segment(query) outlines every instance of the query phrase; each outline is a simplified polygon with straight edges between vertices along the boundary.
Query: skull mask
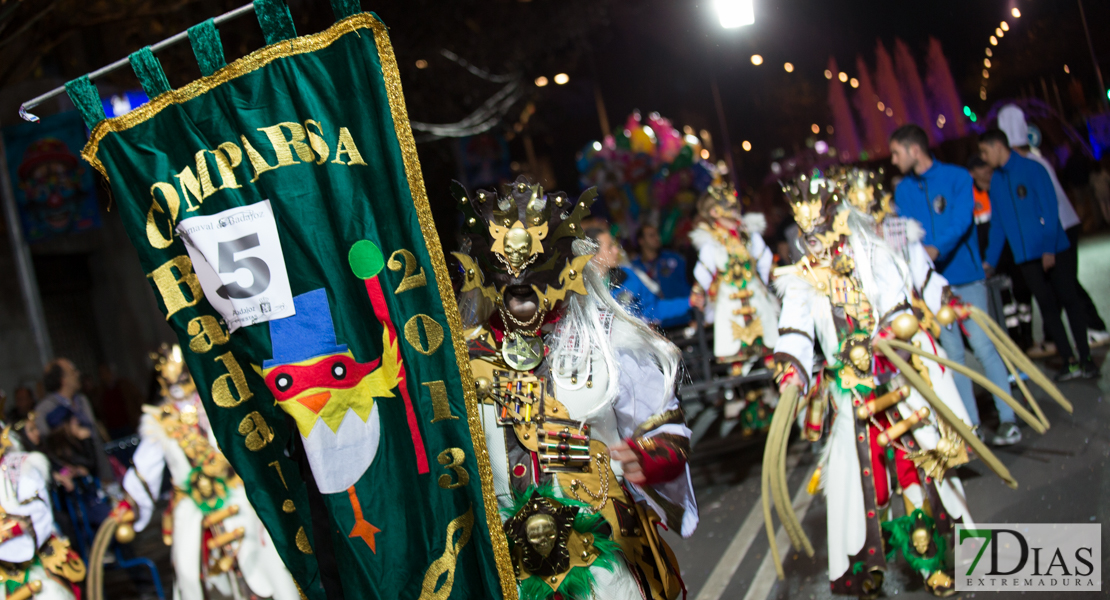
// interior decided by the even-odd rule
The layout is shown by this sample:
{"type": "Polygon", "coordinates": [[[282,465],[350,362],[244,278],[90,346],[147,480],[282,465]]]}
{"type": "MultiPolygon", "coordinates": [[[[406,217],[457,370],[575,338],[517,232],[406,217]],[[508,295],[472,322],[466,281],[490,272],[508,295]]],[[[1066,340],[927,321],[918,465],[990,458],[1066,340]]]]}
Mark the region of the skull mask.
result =
{"type": "Polygon", "coordinates": [[[539,555],[546,558],[553,550],[558,537],[556,525],[554,518],[547,514],[540,513],[532,516],[528,519],[525,526],[528,541],[539,555]]]}

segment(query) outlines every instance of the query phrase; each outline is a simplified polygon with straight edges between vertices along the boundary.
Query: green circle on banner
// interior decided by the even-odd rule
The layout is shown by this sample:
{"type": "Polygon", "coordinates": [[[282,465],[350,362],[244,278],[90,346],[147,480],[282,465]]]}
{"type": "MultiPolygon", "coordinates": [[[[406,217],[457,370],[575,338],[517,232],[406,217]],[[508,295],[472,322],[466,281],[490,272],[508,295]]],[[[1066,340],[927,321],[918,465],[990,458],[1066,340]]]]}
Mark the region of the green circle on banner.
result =
{"type": "Polygon", "coordinates": [[[369,240],[360,240],[353,245],[349,253],[348,260],[353,273],[361,279],[369,279],[376,276],[382,269],[384,265],[384,257],[378,246],[369,240]]]}

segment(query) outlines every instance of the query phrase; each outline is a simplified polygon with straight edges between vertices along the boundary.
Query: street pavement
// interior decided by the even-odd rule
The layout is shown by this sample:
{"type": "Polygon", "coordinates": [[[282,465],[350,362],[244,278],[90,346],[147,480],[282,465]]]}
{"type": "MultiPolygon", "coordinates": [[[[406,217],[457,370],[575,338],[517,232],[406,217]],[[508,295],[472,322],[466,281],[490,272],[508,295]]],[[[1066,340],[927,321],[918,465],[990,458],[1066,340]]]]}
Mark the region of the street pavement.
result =
{"type": "MultiPolygon", "coordinates": [[[[723,440],[707,440],[694,449],[690,462],[701,515],[701,525],[692,537],[684,540],[672,533],[665,534],[678,558],[690,600],[831,599],[827,572],[825,499],[819,494],[811,497],[804,489],[817,460],[810,444],[794,439],[788,459],[788,480],[796,511],[817,553],[812,558],[789,546],[788,539],[776,520],[779,550],[783,557],[785,581],[778,580],[770,560],[760,501],[762,439],[744,439],[738,432],[723,440]]],[[[1035,387],[1031,386],[1052,427],[1042,436],[1023,426],[1024,441],[1013,447],[993,449],[1020,484],[1012,491],[978,460],[957,470],[965,486],[973,518],[979,523],[1110,523],[1110,400],[1110,372],[1104,347],[1095,350],[1095,361],[1102,366],[1099,380],[1075,381],[1059,386],[1075,408],[1071,415],[1035,387]]],[[[1080,279],[1104,317],[1110,317],[1110,235],[1085,239],[1080,245],[1080,279]]],[[[887,570],[883,596],[889,598],[924,599],[933,597],[900,557],[887,570]]],[[[1110,586],[1099,593],[1061,592],[1024,592],[1022,599],[1110,597],[1110,586]]],[[[981,592],[956,594],[956,598],[1010,598],[1019,593],[981,592]]],[[[1110,572],[1110,545],[1105,534],[1102,540],[1102,572],[1110,572]]],[[[986,396],[979,401],[984,421],[989,423],[993,402],[986,396]]],[[[1042,370],[1051,376],[1060,365],[1049,360],[1042,370]]]]}

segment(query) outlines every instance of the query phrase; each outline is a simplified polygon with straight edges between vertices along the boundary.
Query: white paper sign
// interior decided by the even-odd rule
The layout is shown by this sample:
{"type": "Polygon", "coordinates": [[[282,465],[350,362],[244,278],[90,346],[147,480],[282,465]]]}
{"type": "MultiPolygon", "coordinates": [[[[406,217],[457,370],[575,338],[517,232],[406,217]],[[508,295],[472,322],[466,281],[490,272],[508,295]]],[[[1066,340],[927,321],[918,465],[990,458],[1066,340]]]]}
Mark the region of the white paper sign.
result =
{"type": "Polygon", "coordinates": [[[287,272],[270,201],[266,200],[248,206],[236,207],[213,215],[191,217],[181,221],[175,229],[185,244],[206,298],[223,317],[230,333],[241,327],[295,315],[295,310],[287,272]]]}

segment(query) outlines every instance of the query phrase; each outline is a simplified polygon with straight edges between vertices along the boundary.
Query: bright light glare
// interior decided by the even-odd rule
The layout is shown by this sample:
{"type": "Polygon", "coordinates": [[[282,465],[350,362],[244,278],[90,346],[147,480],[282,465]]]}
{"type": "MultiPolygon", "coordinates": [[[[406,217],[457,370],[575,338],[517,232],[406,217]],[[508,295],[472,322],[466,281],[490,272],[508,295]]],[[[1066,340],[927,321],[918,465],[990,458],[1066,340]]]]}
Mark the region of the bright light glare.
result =
{"type": "Polygon", "coordinates": [[[1000,28],[996,28],[995,33],[998,38],[1000,38],[1004,37],[1004,31],[1000,28]]]}
{"type": "Polygon", "coordinates": [[[684,139],[686,143],[692,145],[696,145],[699,143],[699,139],[695,136],[691,134],[686,134],[684,139]]]}
{"type": "Polygon", "coordinates": [[[847,73],[843,72],[839,72],[838,79],[842,82],[847,82],[849,78],[847,73]]]}
{"type": "Polygon", "coordinates": [[[990,75],[989,76],[989,72],[986,68],[982,71],[982,75],[984,79],[988,79],[990,75]]]}
{"type": "Polygon", "coordinates": [[[788,73],[792,73],[794,70],[794,66],[791,62],[786,62],[784,65],[784,70],[788,73]]]}
{"type": "Polygon", "coordinates": [[[990,68],[992,65],[990,59],[985,58],[983,62],[984,66],[988,68],[990,68]]]}
{"type": "Polygon", "coordinates": [[[714,6],[718,15],[719,20],[722,27],[728,29],[754,24],[755,20],[754,9],[754,0],[714,0],[714,6]]]}
{"type": "Polygon", "coordinates": [[[981,100],[986,100],[987,96],[987,93],[985,89],[981,89],[980,92],[980,96],[981,100]]]}
{"type": "Polygon", "coordinates": [[[990,44],[995,47],[998,43],[998,39],[993,35],[991,36],[990,37],[990,44]]]}
{"type": "Polygon", "coordinates": [[[833,76],[833,74],[830,70],[826,69],[824,72],[825,78],[831,80],[833,76]]]}
{"type": "Polygon", "coordinates": [[[742,149],[745,151],[750,151],[752,147],[752,145],[749,141],[745,140],[744,140],[741,145],[742,149]]]}
{"type": "Polygon", "coordinates": [[[858,88],[859,86],[859,82],[857,78],[851,78],[849,82],[851,87],[854,88],[858,88]]]}
{"type": "Polygon", "coordinates": [[[545,76],[541,76],[536,78],[534,83],[538,87],[543,87],[548,85],[548,80],[545,76]]]}
{"type": "Polygon", "coordinates": [[[879,111],[885,111],[885,106],[883,102],[879,101],[877,104],[877,107],[879,111]]]}
{"type": "Polygon", "coordinates": [[[598,141],[594,141],[592,145],[593,150],[598,151],[602,150],[602,143],[598,141]]]}
{"type": "Polygon", "coordinates": [[[815,142],[814,148],[818,154],[825,154],[828,150],[828,143],[823,140],[819,140],[815,142]]]}
{"type": "Polygon", "coordinates": [[[758,54],[753,54],[750,60],[753,65],[758,66],[763,63],[763,57],[758,54]]]}
{"type": "Polygon", "coordinates": [[[815,123],[811,125],[811,131],[815,134],[819,134],[820,132],[820,126],[815,123]]]}
{"type": "Polygon", "coordinates": [[[569,76],[565,73],[559,73],[554,76],[553,81],[558,85],[563,85],[569,82],[569,76]]]}
{"type": "Polygon", "coordinates": [[[710,154],[708,150],[709,149],[702,149],[700,153],[701,158],[707,160],[709,159],[710,154]]]}
{"type": "Polygon", "coordinates": [[[415,66],[419,69],[423,69],[427,68],[428,64],[427,60],[421,59],[417,59],[419,60],[415,61],[415,66]]]}
{"type": "Polygon", "coordinates": [[[1000,27],[1003,31],[1009,31],[1010,27],[1006,21],[1002,21],[1000,27]]]}
{"type": "Polygon", "coordinates": [[[986,55],[987,57],[991,57],[994,55],[990,47],[986,48],[986,55]]]}
{"type": "Polygon", "coordinates": [[[1016,7],[1012,9],[1011,14],[1016,18],[1020,18],[1021,14],[1020,10],[1016,7]]]}
{"type": "Polygon", "coordinates": [[[1070,70],[1069,66],[1065,64],[1064,67],[1064,71],[1066,74],[1070,74],[1070,70]]]}

